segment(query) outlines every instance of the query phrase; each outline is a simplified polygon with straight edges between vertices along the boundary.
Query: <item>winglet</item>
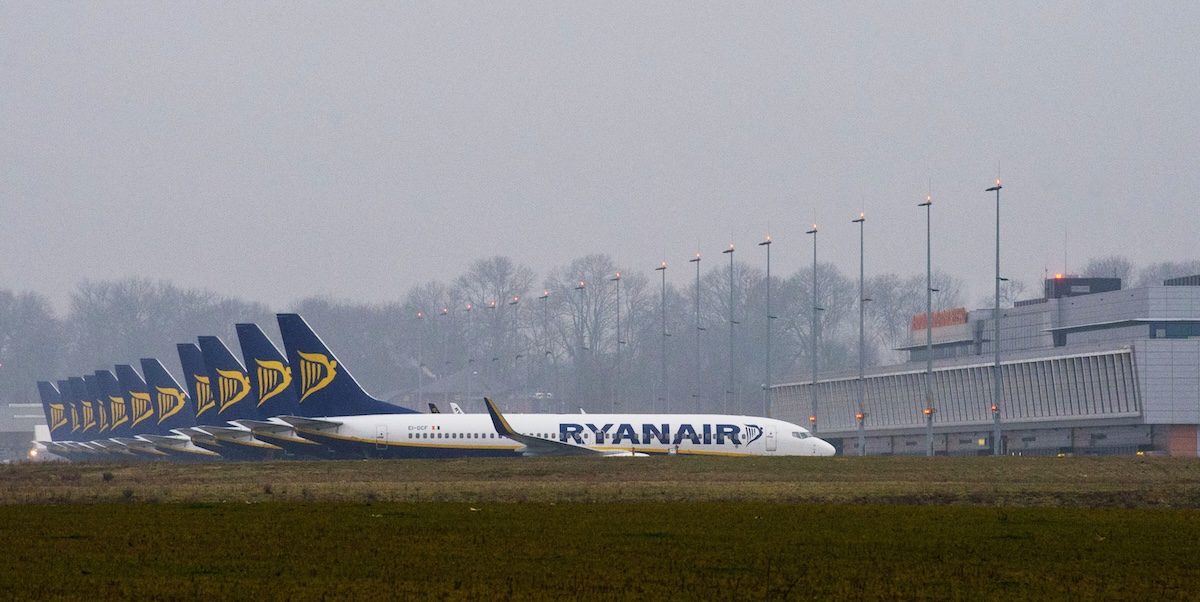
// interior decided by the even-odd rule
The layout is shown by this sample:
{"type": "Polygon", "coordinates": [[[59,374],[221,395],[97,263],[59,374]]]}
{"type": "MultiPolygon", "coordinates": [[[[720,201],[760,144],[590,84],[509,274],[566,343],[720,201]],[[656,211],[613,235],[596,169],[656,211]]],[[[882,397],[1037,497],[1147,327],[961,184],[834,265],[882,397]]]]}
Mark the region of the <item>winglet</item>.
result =
{"type": "Polygon", "coordinates": [[[503,436],[512,436],[517,434],[500,412],[494,403],[490,398],[485,397],[484,400],[489,414],[498,433],[503,436]]]}

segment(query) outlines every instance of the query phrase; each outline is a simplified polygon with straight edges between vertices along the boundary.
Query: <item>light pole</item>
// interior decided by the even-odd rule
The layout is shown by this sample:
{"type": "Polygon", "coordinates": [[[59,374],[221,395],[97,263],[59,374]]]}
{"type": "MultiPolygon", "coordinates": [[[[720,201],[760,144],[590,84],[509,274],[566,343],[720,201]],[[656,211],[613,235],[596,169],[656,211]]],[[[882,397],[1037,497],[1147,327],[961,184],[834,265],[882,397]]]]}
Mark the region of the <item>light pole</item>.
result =
{"type": "Polygon", "coordinates": [[[423,316],[423,312],[418,311],[417,315],[418,333],[418,363],[417,367],[418,377],[417,381],[418,403],[418,407],[424,411],[423,392],[422,384],[423,376],[423,347],[424,339],[423,316]]]}
{"type": "MultiPolygon", "coordinates": [[[[499,352],[497,336],[499,331],[498,326],[498,312],[485,312],[485,321],[490,323],[491,337],[490,335],[489,354],[493,357],[487,364],[486,377],[484,385],[488,387],[495,387],[495,363],[499,358],[499,352]]],[[[497,310],[496,302],[493,298],[485,308],[488,310],[497,310]]]]}
{"type": "MultiPolygon", "coordinates": [[[[448,350],[448,344],[446,326],[442,320],[435,320],[435,338],[440,338],[442,355],[442,363],[439,369],[439,373],[444,372],[449,363],[448,350]],[[440,333],[440,337],[436,336],[440,333]]],[[[448,403],[449,387],[443,387],[443,404],[448,403]]],[[[449,315],[449,307],[443,307],[438,317],[445,317],[449,315]]]]}
{"type": "Polygon", "coordinates": [[[472,326],[473,324],[471,312],[473,308],[472,303],[467,303],[464,311],[467,315],[468,321],[465,342],[467,349],[468,360],[467,367],[467,400],[473,400],[473,377],[474,373],[473,362],[474,360],[471,346],[472,336],[472,326]]]}
{"type": "MultiPolygon", "coordinates": [[[[547,356],[551,355],[549,341],[548,318],[548,303],[549,291],[544,289],[544,294],[537,298],[542,301],[543,309],[543,335],[542,361],[547,356]]],[[[548,395],[551,394],[549,381],[545,378],[545,374],[543,371],[542,386],[548,395]]]]}
{"type": "Polygon", "coordinates": [[[729,402],[734,390],[734,327],[735,323],[734,316],[734,246],[731,242],[730,248],[721,253],[730,255],[730,285],[729,316],[729,345],[728,382],[723,412],[727,414],[729,410],[729,402]]]}
{"type": "Polygon", "coordinates": [[[666,359],[666,346],[668,333],[666,323],[665,300],[665,275],[667,267],[664,260],[659,268],[655,268],[655,271],[660,271],[662,284],[660,305],[661,315],[662,336],[661,341],[661,357],[660,362],[662,383],[661,388],[664,406],[669,408],[670,403],[669,398],[669,389],[666,359]]]}
{"type": "Polygon", "coordinates": [[[1001,443],[1001,422],[999,405],[1002,391],[1000,357],[1000,229],[1000,191],[1002,187],[998,178],[995,186],[985,189],[985,192],[996,192],[995,284],[994,317],[994,369],[993,373],[994,387],[994,392],[992,409],[994,425],[993,440],[993,455],[1000,455],[1003,451],[1001,443]]]}
{"type": "Polygon", "coordinates": [[[865,259],[864,246],[865,212],[860,212],[860,218],[851,221],[860,225],[860,270],[859,303],[859,370],[857,386],[857,392],[859,407],[856,417],[858,424],[858,451],[860,456],[865,455],[865,394],[864,390],[865,352],[864,308],[866,300],[864,288],[865,280],[865,259]]]}
{"type": "Polygon", "coordinates": [[[811,430],[815,434],[817,430],[818,396],[818,314],[820,310],[818,305],[817,248],[817,238],[818,228],[814,223],[812,229],[805,233],[813,235],[812,301],[811,348],[812,381],[811,386],[811,406],[810,422],[811,430]]]}
{"type": "MultiPolygon", "coordinates": [[[[514,315],[508,317],[512,324],[518,323],[518,316],[514,313],[519,311],[519,296],[515,296],[507,304],[513,307],[514,315]]],[[[519,379],[519,374],[520,370],[517,361],[514,359],[513,369],[516,373],[516,378],[511,380],[515,380],[519,379]]],[[[527,368],[526,372],[525,393],[529,394],[529,371],[527,368]]],[[[503,334],[507,328],[501,319],[501,328],[500,332],[503,334]]],[[[518,350],[516,357],[518,361],[523,355],[518,350]]]]}
{"type": "Polygon", "coordinates": [[[768,234],[765,241],[757,244],[766,247],[766,341],[765,368],[765,384],[763,388],[762,409],[762,417],[769,417],[771,404],[771,332],[772,320],[770,300],[771,296],[770,251],[772,242],[768,234]]]}
{"type": "Polygon", "coordinates": [[[925,318],[926,324],[926,370],[924,378],[924,385],[926,405],[924,411],[927,441],[926,450],[927,456],[933,456],[933,435],[932,424],[934,411],[930,386],[932,367],[932,297],[933,290],[931,280],[931,196],[927,196],[926,201],[917,206],[926,208],[927,218],[927,309],[925,318]]]}
{"type": "Polygon", "coordinates": [[[620,286],[621,276],[619,270],[610,281],[616,282],[616,377],[614,384],[612,407],[612,411],[615,415],[619,404],[621,371],[621,346],[623,342],[621,338],[620,317],[620,286]]]}
{"type": "MultiPolygon", "coordinates": [[[[695,374],[693,399],[694,409],[698,411],[699,409],[701,385],[701,366],[700,355],[701,351],[700,338],[702,329],[700,325],[700,266],[701,256],[698,251],[695,258],[688,261],[696,264],[695,299],[695,374]]],[[[670,412],[669,405],[666,411],[670,412]]]]}
{"type": "Polygon", "coordinates": [[[584,322],[586,316],[584,306],[584,302],[585,282],[581,280],[575,290],[579,291],[579,303],[580,315],[579,320],[578,361],[575,366],[576,378],[576,400],[582,408],[583,390],[583,370],[581,365],[584,357],[585,343],[585,327],[584,322]]]}

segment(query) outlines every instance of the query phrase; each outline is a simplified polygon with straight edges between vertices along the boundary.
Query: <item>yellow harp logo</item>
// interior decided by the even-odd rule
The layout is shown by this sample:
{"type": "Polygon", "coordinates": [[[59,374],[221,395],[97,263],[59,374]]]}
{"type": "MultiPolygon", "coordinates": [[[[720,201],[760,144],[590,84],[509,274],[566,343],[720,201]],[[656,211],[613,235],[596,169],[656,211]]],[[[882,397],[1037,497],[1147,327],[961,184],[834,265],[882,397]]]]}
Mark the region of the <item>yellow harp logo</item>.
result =
{"type": "Polygon", "coordinates": [[[263,402],[281,393],[290,385],[292,380],[291,369],[279,361],[268,361],[256,360],[257,366],[257,376],[259,399],[258,405],[261,406],[263,402]]]}
{"type": "Polygon", "coordinates": [[[157,403],[159,415],[158,423],[160,424],[165,420],[182,410],[185,405],[185,396],[183,392],[176,388],[172,387],[156,387],[157,393],[157,403]]]}
{"type": "Polygon", "coordinates": [[[102,433],[109,429],[109,424],[108,411],[103,399],[99,397],[95,402],[96,413],[98,426],[98,432],[102,433]]]}
{"type": "Polygon", "coordinates": [[[198,417],[206,411],[216,406],[212,393],[209,376],[192,375],[197,384],[196,388],[196,415],[198,417]]]}
{"type": "Polygon", "coordinates": [[[51,421],[51,430],[52,432],[68,424],[68,420],[66,416],[65,409],[63,404],[49,404],[51,421]]]}
{"type": "Polygon", "coordinates": [[[131,428],[143,421],[154,416],[153,406],[148,393],[130,391],[130,401],[133,420],[131,428]]]}
{"type": "Polygon", "coordinates": [[[76,404],[71,404],[71,410],[70,414],[71,420],[71,432],[76,432],[80,429],[81,425],[78,408],[76,404]]]}
{"type": "Polygon", "coordinates": [[[82,409],[82,431],[86,432],[95,427],[96,423],[92,402],[87,400],[81,401],[82,409]]]}
{"type": "Polygon", "coordinates": [[[303,402],[311,394],[322,389],[330,384],[336,375],[337,361],[331,361],[327,356],[322,354],[298,352],[297,353],[301,359],[300,364],[302,377],[300,402],[303,402]]]}
{"type": "Polygon", "coordinates": [[[129,421],[129,417],[128,410],[125,398],[120,396],[109,396],[111,411],[111,428],[114,430],[129,421]]]}
{"type": "Polygon", "coordinates": [[[244,398],[249,392],[249,381],[246,375],[238,371],[222,370],[218,369],[218,386],[220,397],[220,407],[219,412],[223,412],[244,398]]]}

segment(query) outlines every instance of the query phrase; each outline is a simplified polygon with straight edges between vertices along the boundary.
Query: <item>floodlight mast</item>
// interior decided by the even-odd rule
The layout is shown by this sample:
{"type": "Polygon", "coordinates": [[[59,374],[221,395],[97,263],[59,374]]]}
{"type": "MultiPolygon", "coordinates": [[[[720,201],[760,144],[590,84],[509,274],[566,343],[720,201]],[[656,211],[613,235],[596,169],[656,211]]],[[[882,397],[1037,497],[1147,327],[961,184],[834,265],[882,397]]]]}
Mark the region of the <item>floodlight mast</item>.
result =
{"type": "Polygon", "coordinates": [[[1002,188],[999,178],[997,178],[996,185],[985,190],[985,192],[996,192],[995,253],[995,276],[994,321],[994,366],[993,375],[994,385],[992,410],[993,414],[993,455],[999,455],[1003,453],[1000,411],[1000,401],[1002,390],[1000,356],[1000,205],[1000,192],[1002,188]]]}

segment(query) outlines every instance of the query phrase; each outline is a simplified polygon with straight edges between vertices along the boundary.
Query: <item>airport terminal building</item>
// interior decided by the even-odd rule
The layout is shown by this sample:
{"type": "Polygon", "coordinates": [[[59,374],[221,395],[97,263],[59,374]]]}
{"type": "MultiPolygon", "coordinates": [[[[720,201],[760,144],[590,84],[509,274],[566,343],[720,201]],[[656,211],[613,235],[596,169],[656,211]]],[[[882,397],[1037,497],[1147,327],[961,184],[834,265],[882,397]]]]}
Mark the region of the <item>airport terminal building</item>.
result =
{"type": "Polygon", "coordinates": [[[994,400],[994,309],[934,313],[930,404],[926,402],[926,315],[914,316],[908,363],[870,368],[860,382],[857,372],[820,375],[816,383],[817,407],[813,417],[813,382],[807,381],[773,386],[773,417],[801,424],[813,423],[816,433],[847,455],[858,455],[860,413],[867,454],[919,455],[927,453],[926,408],[932,409],[935,454],[992,454],[994,405],[1001,419],[1003,453],[1029,455],[1150,453],[1196,457],[1200,414],[1200,276],[1167,280],[1164,285],[1121,290],[1119,278],[1058,278],[1045,281],[1045,297],[1000,310],[1001,396],[994,400]]]}

